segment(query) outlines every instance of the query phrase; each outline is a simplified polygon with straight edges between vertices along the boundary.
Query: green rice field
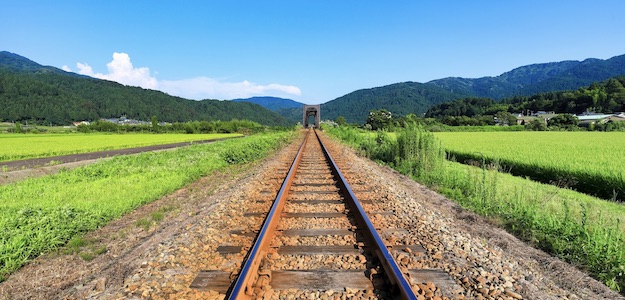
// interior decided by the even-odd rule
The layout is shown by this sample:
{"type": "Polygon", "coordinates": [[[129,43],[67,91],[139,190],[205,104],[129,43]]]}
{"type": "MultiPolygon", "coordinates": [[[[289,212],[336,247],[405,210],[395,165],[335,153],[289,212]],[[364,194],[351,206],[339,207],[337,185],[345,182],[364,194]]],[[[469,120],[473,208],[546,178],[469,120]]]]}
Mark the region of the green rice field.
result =
{"type": "Polygon", "coordinates": [[[478,162],[496,162],[506,170],[515,175],[526,176],[541,182],[554,184],[558,186],[570,188],[606,199],[625,201],[625,133],[620,132],[526,132],[439,132],[434,134],[442,143],[447,152],[457,160],[463,162],[470,160],[478,162]]]}
{"type": "Polygon", "coordinates": [[[241,136],[241,134],[129,134],[108,134],[93,133],[89,134],[0,134],[0,161],[7,161],[82,153],[98,151],[120,149],[154,145],[203,140],[218,139],[241,136]]]}

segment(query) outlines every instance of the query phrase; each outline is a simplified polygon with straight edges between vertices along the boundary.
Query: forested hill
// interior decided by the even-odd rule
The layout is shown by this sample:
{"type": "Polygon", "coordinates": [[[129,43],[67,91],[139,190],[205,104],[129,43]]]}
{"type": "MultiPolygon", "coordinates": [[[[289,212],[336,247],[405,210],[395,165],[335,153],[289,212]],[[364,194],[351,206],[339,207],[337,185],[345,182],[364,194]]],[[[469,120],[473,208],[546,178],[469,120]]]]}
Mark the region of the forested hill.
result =
{"type": "Polygon", "coordinates": [[[291,99],[280,98],[276,97],[271,97],[265,96],[267,97],[254,97],[242,99],[234,99],[231,101],[242,102],[248,102],[257,104],[262,106],[270,110],[274,111],[278,111],[282,109],[290,109],[294,108],[301,109],[305,104],[298,102],[291,99]]]}
{"type": "Polygon", "coordinates": [[[64,71],[60,69],[54,67],[48,66],[43,66],[29,59],[19,55],[10,52],[4,51],[0,51],[0,70],[3,70],[13,72],[23,72],[39,74],[53,73],[58,74],[77,77],[86,77],[86,76],[64,71]]]}
{"type": "Polygon", "coordinates": [[[496,99],[501,99],[516,96],[527,96],[539,93],[558,91],[573,90],[589,85],[594,82],[602,81],[616,76],[625,75],[625,54],[605,60],[597,59],[587,59],[583,61],[566,61],[528,65],[517,68],[495,77],[485,77],[473,79],[454,77],[445,78],[431,81],[427,83],[452,91],[470,95],[474,97],[482,97],[496,99]]]}
{"type": "Polygon", "coordinates": [[[118,117],[125,115],[129,118],[149,121],[152,116],[156,116],[159,121],[178,122],[197,120],[218,120],[245,119],[268,125],[290,125],[287,120],[281,116],[256,104],[245,102],[222,101],[212,100],[195,101],[172,96],[158,91],[126,86],[110,81],[96,79],[71,73],[52,67],[42,66],[18,55],[7,52],[0,52],[0,121],[27,121],[44,124],[66,125],[73,121],[90,120],[118,117]]]}
{"type": "Polygon", "coordinates": [[[506,98],[501,101],[485,98],[467,98],[447,103],[443,103],[432,107],[426,112],[426,117],[433,117],[441,119],[447,117],[457,117],[461,116],[472,117],[487,115],[494,115],[499,112],[506,112],[551,111],[562,113],[580,114],[586,111],[591,111],[599,113],[612,113],[625,111],[625,76],[618,76],[602,82],[594,83],[586,87],[568,91],[542,93],[530,96],[506,98]]]}
{"type": "Polygon", "coordinates": [[[340,116],[345,117],[346,121],[350,123],[357,123],[361,124],[365,122],[370,110],[385,109],[396,115],[419,114],[425,113],[429,107],[440,103],[452,101],[467,96],[466,94],[451,92],[439,87],[415,82],[404,82],[375,88],[358,90],[321,105],[321,116],[324,120],[329,119],[333,120],[340,116]]]}

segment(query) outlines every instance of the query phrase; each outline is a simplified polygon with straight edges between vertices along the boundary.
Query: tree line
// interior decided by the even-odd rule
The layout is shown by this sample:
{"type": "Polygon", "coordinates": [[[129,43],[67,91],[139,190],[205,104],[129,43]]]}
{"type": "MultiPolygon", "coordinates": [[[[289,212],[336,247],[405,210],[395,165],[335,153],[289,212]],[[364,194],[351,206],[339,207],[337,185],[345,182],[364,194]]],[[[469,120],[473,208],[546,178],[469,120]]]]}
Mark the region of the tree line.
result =
{"type": "Polygon", "coordinates": [[[520,113],[543,111],[554,111],[558,113],[580,114],[584,112],[611,113],[625,111],[625,76],[619,76],[600,83],[594,83],[587,87],[572,91],[542,93],[531,96],[517,96],[504,99],[499,102],[489,98],[466,98],[433,106],[426,112],[425,117],[431,117],[441,119],[445,117],[457,117],[461,116],[472,117],[488,115],[494,115],[499,112],[520,113]]]}

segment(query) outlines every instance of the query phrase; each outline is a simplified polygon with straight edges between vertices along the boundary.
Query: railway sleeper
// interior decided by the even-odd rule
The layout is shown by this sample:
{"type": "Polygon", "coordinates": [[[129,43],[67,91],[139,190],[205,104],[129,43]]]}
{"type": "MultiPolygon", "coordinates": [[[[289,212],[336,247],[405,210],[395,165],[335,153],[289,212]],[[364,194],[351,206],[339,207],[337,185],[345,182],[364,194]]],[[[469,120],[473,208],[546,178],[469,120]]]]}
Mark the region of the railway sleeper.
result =
{"type": "MultiPolygon", "coordinates": [[[[376,281],[381,279],[377,270],[357,269],[359,270],[285,270],[261,271],[256,286],[259,290],[263,285],[271,285],[271,288],[277,291],[284,290],[302,290],[333,291],[338,292],[358,290],[372,293],[374,289],[374,284],[384,284],[376,281]]],[[[417,294],[425,295],[428,293],[437,294],[448,297],[453,297],[462,293],[463,289],[444,271],[437,269],[409,269],[407,273],[408,280],[418,288],[417,294]]],[[[225,295],[232,283],[233,274],[221,271],[206,270],[199,273],[189,287],[199,290],[213,290],[225,295]]]]}

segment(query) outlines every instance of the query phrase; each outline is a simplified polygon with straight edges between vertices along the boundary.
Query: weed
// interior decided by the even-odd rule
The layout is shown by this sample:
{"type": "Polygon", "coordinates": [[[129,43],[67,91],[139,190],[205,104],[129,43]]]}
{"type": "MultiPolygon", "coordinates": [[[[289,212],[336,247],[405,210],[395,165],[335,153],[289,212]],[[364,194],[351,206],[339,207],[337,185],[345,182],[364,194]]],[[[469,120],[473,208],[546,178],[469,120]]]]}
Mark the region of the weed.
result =
{"type": "Polygon", "coordinates": [[[137,227],[141,227],[145,230],[147,231],[151,225],[152,223],[152,221],[150,219],[146,218],[141,218],[135,222],[135,226],[137,227]]]}

